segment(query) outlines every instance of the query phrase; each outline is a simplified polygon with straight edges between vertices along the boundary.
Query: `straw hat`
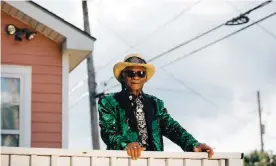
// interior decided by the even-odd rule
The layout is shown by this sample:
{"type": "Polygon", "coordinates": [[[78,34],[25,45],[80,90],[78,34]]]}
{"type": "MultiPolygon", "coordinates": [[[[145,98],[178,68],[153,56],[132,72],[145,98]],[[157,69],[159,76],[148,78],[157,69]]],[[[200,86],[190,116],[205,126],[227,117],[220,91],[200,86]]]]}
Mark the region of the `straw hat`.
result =
{"type": "Polygon", "coordinates": [[[146,70],[146,76],[147,80],[146,81],[150,80],[153,75],[154,75],[155,71],[155,67],[151,64],[147,64],[145,60],[140,54],[135,53],[133,54],[127,55],[124,59],[124,61],[122,62],[120,62],[114,65],[113,72],[115,77],[119,82],[120,80],[120,75],[123,70],[127,67],[136,66],[140,66],[145,68],[146,70]]]}

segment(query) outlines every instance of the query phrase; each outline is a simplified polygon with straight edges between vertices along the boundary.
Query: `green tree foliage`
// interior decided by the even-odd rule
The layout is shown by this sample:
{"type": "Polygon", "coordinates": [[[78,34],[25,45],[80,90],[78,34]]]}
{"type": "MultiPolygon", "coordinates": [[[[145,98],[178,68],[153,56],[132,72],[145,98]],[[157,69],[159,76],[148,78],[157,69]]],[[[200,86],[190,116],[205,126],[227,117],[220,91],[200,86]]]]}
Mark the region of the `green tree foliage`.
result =
{"type": "Polygon", "coordinates": [[[255,150],[256,151],[254,151],[247,155],[245,155],[244,160],[244,166],[276,166],[276,155],[272,155],[274,154],[271,152],[266,152],[262,153],[255,150]]]}

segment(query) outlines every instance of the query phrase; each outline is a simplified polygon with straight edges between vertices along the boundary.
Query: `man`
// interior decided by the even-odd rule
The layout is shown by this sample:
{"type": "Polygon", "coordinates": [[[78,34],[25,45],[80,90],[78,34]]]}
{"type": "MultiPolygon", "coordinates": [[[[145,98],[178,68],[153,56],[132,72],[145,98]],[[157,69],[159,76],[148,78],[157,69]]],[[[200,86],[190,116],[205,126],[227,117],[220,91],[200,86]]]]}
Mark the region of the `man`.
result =
{"type": "Polygon", "coordinates": [[[195,152],[208,152],[211,157],[213,154],[213,149],[205,144],[200,143],[190,134],[176,121],[169,115],[164,105],[163,101],[154,96],[147,94],[142,91],[144,84],[151,79],[155,72],[155,67],[151,64],[147,64],[143,57],[138,54],[130,54],[125,58],[124,62],[120,62],[115,65],[113,70],[115,78],[122,84],[122,92],[108,94],[100,98],[98,102],[99,121],[101,137],[107,146],[107,150],[127,150],[128,155],[133,159],[139,159],[142,150],[151,151],[164,151],[162,135],[168,138],[173,142],[180,146],[184,151],[195,152]]]}

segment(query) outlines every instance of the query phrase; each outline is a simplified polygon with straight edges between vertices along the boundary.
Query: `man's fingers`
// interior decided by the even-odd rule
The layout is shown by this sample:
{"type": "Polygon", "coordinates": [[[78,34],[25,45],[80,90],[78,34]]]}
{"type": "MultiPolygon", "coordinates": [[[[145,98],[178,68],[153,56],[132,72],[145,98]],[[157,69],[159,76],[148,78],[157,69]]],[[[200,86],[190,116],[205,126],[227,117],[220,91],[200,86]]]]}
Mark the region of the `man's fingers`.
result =
{"type": "Polygon", "coordinates": [[[141,147],[140,146],[138,143],[134,142],[135,143],[130,143],[127,147],[126,149],[127,151],[128,156],[130,156],[132,160],[138,160],[136,159],[140,158],[141,154],[142,153],[140,152],[145,150],[145,148],[141,147]]]}
{"type": "Polygon", "coordinates": [[[211,158],[212,158],[213,154],[214,156],[214,151],[213,150],[210,146],[206,145],[206,150],[208,153],[208,157],[211,158]]]}
{"type": "Polygon", "coordinates": [[[143,151],[146,149],[142,147],[139,147],[137,159],[141,157],[142,150],[143,151]]]}
{"type": "Polygon", "coordinates": [[[131,157],[134,161],[135,157],[135,151],[132,147],[131,149],[131,157]]]}
{"type": "Polygon", "coordinates": [[[201,144],[201,145],[195,148],[194,147],[194,152],[207,152],[208,153],[208,157],[211,158],[212,158],[212,157],[214,154],[214,152],[212,148],[205,144],[201,144]]]}
{"type": "Polygon", "coordinates": [[[213,149],[209,146],[207,145],[205,146],[208,148],[206,148],[210,153],[214,153],[213,149]]]}
{"type": "Polygon", "coordinates": [[[127,146],[127,150],[128,156],[130,156],[133,160],[135,156],[135,153],[133,147],[133,143],[131,143],[127,146]]]}
{"type": "Polygon", "coordinates": [[[212,158],[213,154],[212,152],[208,152],[208,158],[212,158]]]}
{"type": "Polygon", "coordinates": [[[137,148],[138,153],[137,158],[140,158],[142,149],[140,146],[138,150],[137,148]]]}
{"type": "Polygon", "coordinates": [[[136,146],[136,148],[134,150],[135,154],[134,152],[135,155],[134,158],[135,160],[138,159],[140,149],[136,146]]]}
{"type": "Polygon", "coordinates": [[[194,148],[194,152],[201,152],[201,149],[199,148],[194,148]]]}
{"type": "Polygon", "coordinates": [[[128,156],[131,156],[131,152],[129,148],[127,148],[127,152],[128,156]]]}
{"type": "Polygon", "coordinates": [[[136,147],[135,151],[136,149],[136,154],[135,158],[138,159],[140,157],[141,153],[141,148],[139,144],[137,142],[135,147],[136,147]]]}
{"type": "Polygon", "coordinates": [[[135,160],[137,159],[139,155],[140,147],[138,143],[132,143],[131,145],[130,143],[129,149],[131,149],[131,157],[134,161],[135,160]]]}

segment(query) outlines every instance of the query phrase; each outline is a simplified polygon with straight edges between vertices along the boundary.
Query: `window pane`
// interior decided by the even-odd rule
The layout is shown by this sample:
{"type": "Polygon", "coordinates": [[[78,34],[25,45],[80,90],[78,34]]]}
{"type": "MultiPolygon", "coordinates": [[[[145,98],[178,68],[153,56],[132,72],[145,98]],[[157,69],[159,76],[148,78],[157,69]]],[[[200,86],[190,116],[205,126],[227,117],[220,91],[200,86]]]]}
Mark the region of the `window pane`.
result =
{"type": "Polygon", "coordinates": [[[18,78],[9,78],[1,77],[1,129],[6,129],[10,130],[15,129],[19,129],[19,118],[20,98],[20,79],[18,78]]]}
{"type": "Polygon", "coordinates": [[[19,135],[7,134],[2,134],[1,137],[1,146],[12,147],[19,147],[19,135]]]}

